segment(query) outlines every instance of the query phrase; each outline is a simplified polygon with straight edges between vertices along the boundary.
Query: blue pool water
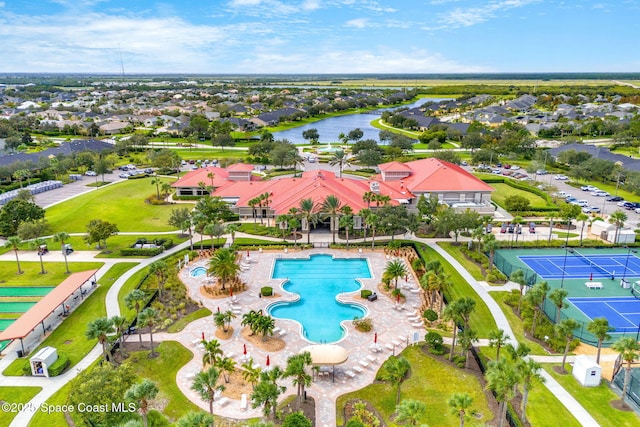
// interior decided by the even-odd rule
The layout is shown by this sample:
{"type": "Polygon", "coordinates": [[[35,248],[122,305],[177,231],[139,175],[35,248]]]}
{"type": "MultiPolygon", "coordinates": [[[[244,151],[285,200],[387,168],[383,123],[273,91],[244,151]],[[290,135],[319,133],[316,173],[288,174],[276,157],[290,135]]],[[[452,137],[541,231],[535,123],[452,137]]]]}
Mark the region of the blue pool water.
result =
{"type": "Polygon", "coordinates": [[[346,320],[352,320],[356,316],[361,318],[366,314],[366,310],[361,306],[356,304],[341,304],[336,299],[337,295],[344,292],[352,292],[360,289],[360,283],[354,279],[359,278],[371,278],[371,273],[366,259],[335,259],[329,255],[313,255],[308,259],[278,259],[275,264],[272,278],[288,278],[288,282],[283,286],[286,291],[300,295],[300,299],[293,303],[277,303],[268,308],[269,314],[276,318],[291,319],[297,321],[302,325],[304,337],[310,341],[320,343],[329,343],[339,341],[346,332],[340,323],[346,320]]]}
{"type": "Polygon", "coordinates": [[[190,273],[191,276],[194,277],[198,277],[206,275],[207,271],[208,270],[204,267],[195,267],[190,273]]]}

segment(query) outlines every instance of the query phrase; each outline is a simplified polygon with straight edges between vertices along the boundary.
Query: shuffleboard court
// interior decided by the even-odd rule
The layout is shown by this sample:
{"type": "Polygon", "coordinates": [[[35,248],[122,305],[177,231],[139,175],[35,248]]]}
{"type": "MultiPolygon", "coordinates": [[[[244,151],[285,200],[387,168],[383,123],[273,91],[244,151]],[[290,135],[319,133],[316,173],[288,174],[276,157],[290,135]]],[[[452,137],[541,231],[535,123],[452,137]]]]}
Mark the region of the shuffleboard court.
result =
{"type": "Polygon", "coordinates": [[[2,331],[4,330],[11,324],[16,320],[14,319],[0,319],[0,331],[2,331]]]}
{"type": "Polygon", "coordinates": [[[590,298],[574,297],[567,300],[572,304],[586,316],[592,320],[598,317],[604,317],[608,319],[610,325],[616,329],[611,332],[634,332],[639,330],[640,326],[640,301],[634,297],[614,297],[590,298]]]}
{"type": "Polygon", "coordinates": [[[630,277],[640,277],[640,259],[632,254],[592,255],[594,254],[583,255],[573,251],[564,255],[542,256],[538,255],[532,256],[525,255],[517,257],[537,274],[544,279],[550,280],[555,279],[584,279],[603,278],[630,277]]]}
{"type": "Polygon", "coordinates": [[[48,294],[54,287],[19,287],[0,287],[0,297],[11,297],[34,296],[44,296],[48,294]]]}
{"type": "Polygon", "coordinates": [[[35,302],[0,302],[0,313],[23,313],[27,311],[37,303],[35,302]]]}

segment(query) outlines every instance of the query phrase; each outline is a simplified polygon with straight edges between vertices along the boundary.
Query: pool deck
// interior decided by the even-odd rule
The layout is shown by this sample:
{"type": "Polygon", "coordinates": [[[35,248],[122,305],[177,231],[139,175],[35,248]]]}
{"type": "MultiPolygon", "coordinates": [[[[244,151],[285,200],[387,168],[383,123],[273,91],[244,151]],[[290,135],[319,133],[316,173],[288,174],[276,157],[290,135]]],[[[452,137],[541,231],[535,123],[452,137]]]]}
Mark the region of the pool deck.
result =
{"type": "MultiPolygon", "coordinates": [[[[399,310],[394,308],[396,302],[382,294],[373,302],[361,299],[358,291],[348,294],[341,294],[338,298],[345,302],[357,302],[367,307],[373,322],[373,330],[367,333],[357,332],[348,321],[348,334],[338,343],[349,351],[349,359],[343,364],[335,367],[335,383],[330,376],[316,377],[306,392],[316,401],[316,426],[336,426],[336,400],[338,396],[361,388],[373,382],[376,373],[384,361],[393,353],[397,354],[411,342],[416,334],[418,339],[423,340],[425,328],[412,326],[407,316],[421,300],[421,292],[403,291],[406,296],[405,309],[399,310]],[[378,334],[380,352],[372,353],[370,347],[374,341],[374,333],[378,334]]],[[[265,367],[266,359],[269,354],[271,367],[277,365],[284,369],[287,359],[312,343],[302,338],[299,323],[289,320],[277,319],[275,326],[287,332],[280,337],[287,343],[283,350],[275,352],[267,352],[255,347],[241,337],[241,316],[250,310],[259,310],[276,301],[294,300],[293,296],[281,288],[282,279],[270,279],[275,258],[298,258],[320,253],[345,258],[368,258],[372,275],[372,279],[361,279],[364,288],[375,292],[388,259],[383,252],[348,250],[313,249],[304,251],[250,252],[250,268],[241,272],[240,278],[248,284],[248,290],[237,294],[237,305],[240,314],[230,323],[234,330],[233,336],[227,340],[219,340],[225,354],[232,354],[239,367],[243,358],[243,345],[247,344],[248,356],[253,358],[255,364],[265,367]],[[259,298],[259,291],[262,286],[272,286],[280,296],[276,298],[259,298]]],[[[202,352],[197,345],[204,332],[207,339],[213,338],[215,330],[211,317],[207,316],[191,323],[180,333],[154,333],[154,341],[173,340],[180,342],[194,354],[194,358],[177,372],[177,383],[182,392],[197,405],[208,411],[208,403],[202,400],[191,388],[193,376],[202,369],[202,352]]],[[[195,266],[204,266],[207,260],[197,260],[179,272],[179,276],[186,285],[191,298],[200,302],[213,312],[230,309],[230,298],[211,299],[201,296],[199,289],[204,283],[204,277],[191,277],[189,273],[195,266]]],[[[251,401],[246,409],[241,409],[240,400],[230,399],[224,404],[214,403],[214,413],[224,417],[243,419],[263,416],[261,408],[251,409],[251,401]]],[[[281,397],[295,393],[296,387],[292,385],[291,379],[284,379],[279,382],[288,389],[281,397]]],[[[407,284],[402,278],[398,284],[417,288],[416,278],[412,277],[407,284]]]]}

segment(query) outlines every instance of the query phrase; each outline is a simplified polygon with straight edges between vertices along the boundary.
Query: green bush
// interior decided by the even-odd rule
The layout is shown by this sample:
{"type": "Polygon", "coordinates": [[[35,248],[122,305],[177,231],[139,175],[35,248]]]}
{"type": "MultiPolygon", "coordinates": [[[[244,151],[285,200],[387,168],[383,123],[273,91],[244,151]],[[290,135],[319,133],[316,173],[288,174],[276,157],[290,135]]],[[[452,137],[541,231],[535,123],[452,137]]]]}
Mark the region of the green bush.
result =
{"type": "Polygon", "coordinates": [[[124,248],[120,249],[120,256],[146,256],[150,257],[158,255],[164,251],[164,247],[158,247],[156,248],[149,248],[145,249],[141,248],[124,248]]]}
{"type": "Polygon", "coordinates": [[[438,348],[442,347],[443,341],[443,339],[441,335],[436,332],[433,331],[429,331],[425,336],[425,340],[429,348],[438,348]]]}
{"type": "Polygon", "coordinates": [[[438,313],[435,311],[431,309],[428,309],[424,311],[423,316],[426,319],[430,322],[433,322],[437,320],[438,318],[438,313]]]}
{"type": "Polygon", "coordinates": [[[262,296],[269,296],[273,295],[273,288],[268,286],[265,286],[261,288],[261,292],[260,290],[262,296]]]}
{"type": "Polygon", "coordinates": [[[372,291],[367,289],[364,289],[360,291],[360,294],[361,298],[365,299],[372,294],[372,291]]]}
{"type": "Polygon", "coordinates": [[[367,332],[371,331],[373,327],[373,323],[371,318],[369,317],[362,319],[357,318],[359,317],[355,317],[353,321],[353,323],[356,329],[362,332],[367,332]]]}
{"type": "Polygon", "coordinates": [[[50,377],[57,376],[61,374],[69,367],[70,363],[69,357],[66,353],[58,351],[58,359],[48,368],[48,372],[50,377]]]}

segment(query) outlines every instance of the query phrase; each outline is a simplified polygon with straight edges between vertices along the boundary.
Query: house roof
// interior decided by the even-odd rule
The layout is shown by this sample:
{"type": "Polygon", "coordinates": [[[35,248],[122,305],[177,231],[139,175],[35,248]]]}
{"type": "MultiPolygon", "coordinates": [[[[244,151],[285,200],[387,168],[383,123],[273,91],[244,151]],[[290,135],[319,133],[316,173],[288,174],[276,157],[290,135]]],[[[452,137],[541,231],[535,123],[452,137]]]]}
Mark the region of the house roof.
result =
{"type": "MultiPolygon", "coordinates": [[[[172,183],[172,187],[179,188],[198,187],[199,183],[203,182],[207,185],[211,185],[211,179],[208,175],[212,172],[214,174],[213,185],[215,188],[223,186],[229,182],[229,171],[236,171],[253,170],[253,166],[239,163],[233,165],[228,168],[223,168],[210,166],[191,171],[187,173],[178,180],[172,183]]],[[[260,178],[252,176],[251,180],[257,180],[260,178]]]]}
{"type": "MultiPolygon", "coordinates": [[[[481,191],[495,191],[492,187],[460,167],[454,164],[434,158],[428,158],[409,162],[403,164],[412,172],[409,176],[399,181],[394,181],[403,183],[405,188],[414,193],[418,193],[444,191],[464,191],[468,192],[481,191]]],[[[381,171],[385,167],[389,164],[380,165],[381,171]]]]}
{"type": "Polygon", "coordinates": [[[411,168],[405,164],[400,162],[394,161],[392,162],[385,163],[379,165],[379,169],[382,171],[389,172],[402,172],[411,171],[411,168]]]}
{"type": "Polygon", "coordinates": [[[254,167],[253,165],[249,164],[240,163],[236,163],[227,167],[227,171],[236,171],[249,172],[253,171],[254,167]]]}

